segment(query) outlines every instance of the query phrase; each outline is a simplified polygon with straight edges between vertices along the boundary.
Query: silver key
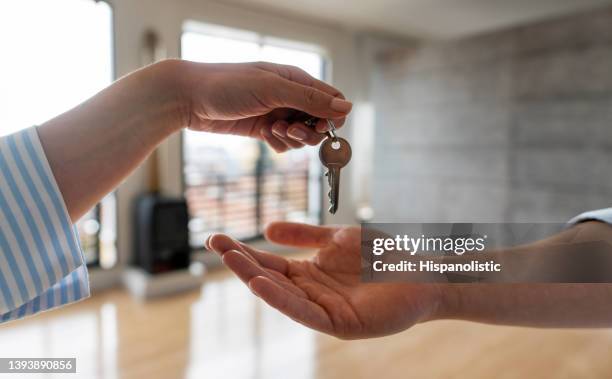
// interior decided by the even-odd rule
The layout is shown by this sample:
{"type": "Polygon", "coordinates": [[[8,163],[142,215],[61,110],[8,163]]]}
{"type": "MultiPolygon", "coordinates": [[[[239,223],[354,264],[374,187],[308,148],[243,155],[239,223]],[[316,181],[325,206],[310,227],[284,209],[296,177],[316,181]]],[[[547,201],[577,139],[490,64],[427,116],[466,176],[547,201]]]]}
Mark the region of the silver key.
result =
{"type": "Polygon", "coordinates": [[[319,152],[319,156],[322,163],[328,170],[326,174],[327,175],[330,188],[328,195],[330,202],[330,206],[328,210],[331,214],[335,214],[338,208],[339,200],[340,170],[349,163],[352,155],[352,151],[349,143],[345,139],[338,137],[333,132],[333,137],[326,138],[321,145],[319,152]]]}

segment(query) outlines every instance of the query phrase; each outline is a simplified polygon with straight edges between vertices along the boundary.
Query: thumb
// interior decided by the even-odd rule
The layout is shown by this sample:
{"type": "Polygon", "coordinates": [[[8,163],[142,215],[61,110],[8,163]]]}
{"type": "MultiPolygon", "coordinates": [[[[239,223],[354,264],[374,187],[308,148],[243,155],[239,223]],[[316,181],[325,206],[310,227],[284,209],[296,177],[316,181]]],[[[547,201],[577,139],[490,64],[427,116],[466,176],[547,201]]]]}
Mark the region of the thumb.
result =
{"type": "Polygon", "coordinates": [[[290,108],[304,112],[315,117],[324,118],[341,118],[346,116],[350,111],[352,107],[352,103],[339,97],[335,97],[316,88],[279,77],[271,88],[272,103],[275,107],[290,108]]]}
{"type": "Polygon", "coordinates": [[[307,247],[318,248],[326,246],[332,240],[336,229],[332,227],[319,226],[290,222],[273,222],[266,227],[265,233],[266,239],[272,242],[284,245],[299,247],[307,247]]]}

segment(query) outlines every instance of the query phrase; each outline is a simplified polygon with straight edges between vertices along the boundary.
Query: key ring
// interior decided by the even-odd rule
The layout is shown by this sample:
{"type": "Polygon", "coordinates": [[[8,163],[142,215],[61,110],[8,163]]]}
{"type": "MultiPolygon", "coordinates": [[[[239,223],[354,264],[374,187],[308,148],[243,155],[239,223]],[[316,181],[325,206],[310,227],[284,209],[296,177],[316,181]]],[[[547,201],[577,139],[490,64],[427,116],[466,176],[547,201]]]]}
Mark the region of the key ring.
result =
{"type": "MultiPolygon", "coordinates": [[[[326,119],[329,129],[327,133],[331,139],[335,142],[339,141],[338,140],[338,137],[336,133],[337,130],[333,121],[329,119],[326,119]]],[[[305,126],[314,127],[319,119],[314,117],[312,117],[304,121],[305,126]]]]}
{"type": "Polygon", "coordinates": [[[329,127],[328,134],[333,141],[336,142],[338,141],[338,138],[336,133],[336,129],[335,125],[333,121],[329,119],[326,120],[329,127]]]}

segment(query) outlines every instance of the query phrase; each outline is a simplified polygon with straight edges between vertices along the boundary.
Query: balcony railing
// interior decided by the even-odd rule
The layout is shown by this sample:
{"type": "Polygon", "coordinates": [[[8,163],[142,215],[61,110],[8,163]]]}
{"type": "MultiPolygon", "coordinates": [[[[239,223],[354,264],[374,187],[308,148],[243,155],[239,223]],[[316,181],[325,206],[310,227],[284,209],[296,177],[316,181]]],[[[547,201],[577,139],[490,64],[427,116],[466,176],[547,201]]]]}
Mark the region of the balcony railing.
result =
{"type": "Polygon", "coordinates": [[[203,176],[199,173],[199,184],[187,183],[186,196],[191,217],[190,226],[191,242],[194,247],[203,246],[205,240],[212,232],[220,232],[227,233],[238,239],[246,240],[260,237],[266,224],[274,220],[303,219],[307,217],[309,206],[308,201],[309,175],[307,167],[299,170],[265,171],[261,174],[251,173],[236,176],[216,175],[203,176]]]}

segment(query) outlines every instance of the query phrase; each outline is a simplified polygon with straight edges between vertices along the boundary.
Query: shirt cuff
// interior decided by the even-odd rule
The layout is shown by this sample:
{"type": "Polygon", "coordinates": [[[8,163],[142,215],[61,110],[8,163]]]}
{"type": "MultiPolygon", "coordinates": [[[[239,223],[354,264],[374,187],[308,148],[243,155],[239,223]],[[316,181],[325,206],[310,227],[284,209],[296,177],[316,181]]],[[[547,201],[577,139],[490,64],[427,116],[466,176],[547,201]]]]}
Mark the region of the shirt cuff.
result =
{"type": "Polygon", "coordinates": [[[75,228],[72,227],[68,212],[39,140],[35,127],[4,137],[0,139],[0,321],[7,321],[53,308],[88,297],[89,287],[86,265],[75,228]]]}
{"type": "Polygon", "coordinates": [[[581,222],[593,220],[604,222],[612,225],[612,208],[606,208],[604,209],[594,210],[585,212],[575,217],[568,221],[568,225],[574,225],[581,222]]]}

